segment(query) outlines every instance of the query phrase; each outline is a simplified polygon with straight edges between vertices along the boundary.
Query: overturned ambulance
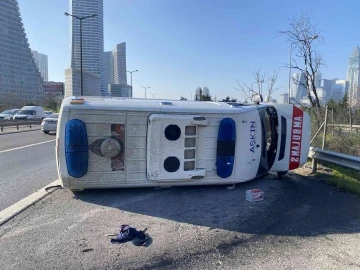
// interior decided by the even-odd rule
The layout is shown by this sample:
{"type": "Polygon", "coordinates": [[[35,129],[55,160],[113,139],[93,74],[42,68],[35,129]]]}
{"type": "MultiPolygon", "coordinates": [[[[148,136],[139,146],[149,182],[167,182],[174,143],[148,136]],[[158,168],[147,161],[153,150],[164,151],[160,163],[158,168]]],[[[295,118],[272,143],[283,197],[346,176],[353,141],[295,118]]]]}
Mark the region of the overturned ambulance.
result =
{"type": "Polygon", "coordinates": [[[63,100],[58,120],[56,144],[57,168],[63,187],[75,190],[94,188],[108,188],[187,185],[232,184],[251,180],[269,172],[277,172],[281,175],[304,164],[307,160],[310,143],[310,118],[308,114],[292,104],[250,104],[216,102],[176,101],[149,99],[95,97],[68,97],[63,100]]]}

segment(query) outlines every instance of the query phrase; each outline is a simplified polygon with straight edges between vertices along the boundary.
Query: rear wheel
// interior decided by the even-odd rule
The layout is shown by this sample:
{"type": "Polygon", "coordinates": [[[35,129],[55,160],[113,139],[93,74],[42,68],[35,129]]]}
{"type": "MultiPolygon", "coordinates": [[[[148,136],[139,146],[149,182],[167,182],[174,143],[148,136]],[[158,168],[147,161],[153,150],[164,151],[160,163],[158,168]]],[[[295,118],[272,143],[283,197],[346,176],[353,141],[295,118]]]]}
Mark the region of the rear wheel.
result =
{"type": "Polygon", "coordinates": [[[42,131],[46,134],[49,134],[49,131],[42,131]]]}
{"type": "Polygon", "coordinates": [[[277,172],[279,178],[281,178],[286,175],[288,171],[279,171],[281,172],[277,172]]]}

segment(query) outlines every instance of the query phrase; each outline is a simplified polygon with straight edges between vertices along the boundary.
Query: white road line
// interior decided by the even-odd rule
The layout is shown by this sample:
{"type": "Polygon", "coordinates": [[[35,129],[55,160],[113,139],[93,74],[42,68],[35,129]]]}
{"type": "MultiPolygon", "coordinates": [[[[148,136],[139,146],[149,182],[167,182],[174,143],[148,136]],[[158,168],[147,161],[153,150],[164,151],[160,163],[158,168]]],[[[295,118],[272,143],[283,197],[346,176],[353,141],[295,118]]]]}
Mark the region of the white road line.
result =
{"type": "Polygon", "coordinates": [[[46,196],[56,190],[56,188],[46,191],[46,188],[52,186],[61,185],[61,183],[59,179],[58,179],[30,195],[21,200],[5,209],[1,211],[0,212],[0,226],[21,212],[46,196]]]}
{"type": "Polygon", "coordinates": [[[28,145],[14,148],[6,150],[0,151],[0,153],[4,153],[12,151],[21,149],[34,146],[44,144],[46,143],[55,141],[55,139],[51,140],[50,140],[38,143],[28,145]]]}

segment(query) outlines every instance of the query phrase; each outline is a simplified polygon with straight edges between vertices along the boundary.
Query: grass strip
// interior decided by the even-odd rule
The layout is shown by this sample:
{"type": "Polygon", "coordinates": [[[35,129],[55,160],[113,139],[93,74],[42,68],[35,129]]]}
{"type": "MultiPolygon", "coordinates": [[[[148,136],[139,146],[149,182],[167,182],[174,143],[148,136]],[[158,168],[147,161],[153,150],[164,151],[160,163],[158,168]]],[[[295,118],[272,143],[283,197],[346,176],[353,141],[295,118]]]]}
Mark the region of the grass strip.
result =
{"type": "Polygon", "coordinates": [[[342,167],[337,165],[331,164],[327,164],[326,166],[332,169],[332,172],[330,177],[326,178],[326,181],[330,184],[348,191],[352,193],[360,195],[360,172],[352,169],[342,167]]]}

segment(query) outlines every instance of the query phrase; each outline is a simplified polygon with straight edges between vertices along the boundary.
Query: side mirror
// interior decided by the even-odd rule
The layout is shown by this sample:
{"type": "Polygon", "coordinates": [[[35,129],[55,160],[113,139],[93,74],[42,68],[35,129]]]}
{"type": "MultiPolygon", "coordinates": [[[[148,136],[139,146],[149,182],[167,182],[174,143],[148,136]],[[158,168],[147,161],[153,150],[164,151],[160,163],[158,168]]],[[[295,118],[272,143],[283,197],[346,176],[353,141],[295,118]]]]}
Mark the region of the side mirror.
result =
{"type": "Polygon", "coordinates": [[[257,103],[257,104],[263,101],[263,100],[262,96],[258,94],[256,94],[252,95],[252,99],[251,97],[252,102],[257,103]]]}

